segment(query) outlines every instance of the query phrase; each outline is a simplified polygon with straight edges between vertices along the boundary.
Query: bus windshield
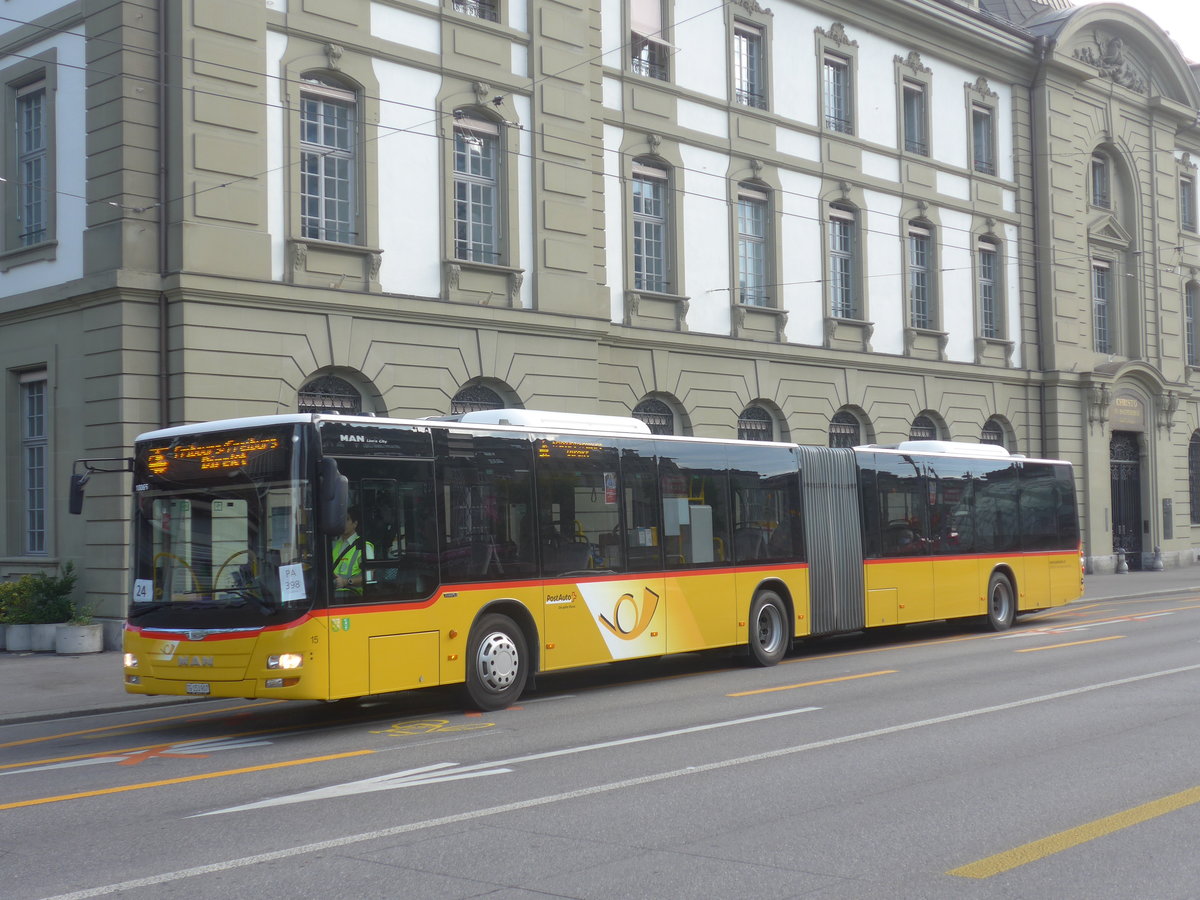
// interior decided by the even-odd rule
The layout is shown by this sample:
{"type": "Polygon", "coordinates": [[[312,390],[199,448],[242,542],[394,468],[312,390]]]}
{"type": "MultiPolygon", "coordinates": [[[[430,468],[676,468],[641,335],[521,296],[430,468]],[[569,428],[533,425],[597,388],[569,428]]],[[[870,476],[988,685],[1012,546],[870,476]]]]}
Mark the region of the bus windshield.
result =
{"type": "Polygon", "coordinates": [[[271,429],[144,442],[138,445],[135,465],[136,533],[131,621],[146,627],[215,628],[254,627],[295,618],[310,608],[315,594],[311,518],[302,511],[310,507],[308,482],[302,478],[300,443],[288,426],[271,429]]]}

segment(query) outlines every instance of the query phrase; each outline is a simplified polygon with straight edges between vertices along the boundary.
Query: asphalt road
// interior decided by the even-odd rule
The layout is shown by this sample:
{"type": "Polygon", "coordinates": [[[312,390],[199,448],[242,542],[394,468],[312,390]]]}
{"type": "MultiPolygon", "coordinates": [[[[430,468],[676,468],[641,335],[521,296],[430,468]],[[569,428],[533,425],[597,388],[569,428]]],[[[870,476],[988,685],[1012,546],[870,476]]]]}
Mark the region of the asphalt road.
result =
{"type": "Polygon", "coordinates": [[[1200,596],[1088,602],[1026,620],[1004,635],[946,625],[906,629],[889,641],[856,637],[815,642],[772,669],[753,669],[721,655],[694,655],[540,679],[518,708],[485,715],[464,715],[450,693],[407,694],[361,705],[218,701],[0,728],[0,861],[4,898],[88,897],[587,898],[1130,898],[1195,898],[1200,875],[1194,837],[1200,829],[1200,653],[1200,596]]]}

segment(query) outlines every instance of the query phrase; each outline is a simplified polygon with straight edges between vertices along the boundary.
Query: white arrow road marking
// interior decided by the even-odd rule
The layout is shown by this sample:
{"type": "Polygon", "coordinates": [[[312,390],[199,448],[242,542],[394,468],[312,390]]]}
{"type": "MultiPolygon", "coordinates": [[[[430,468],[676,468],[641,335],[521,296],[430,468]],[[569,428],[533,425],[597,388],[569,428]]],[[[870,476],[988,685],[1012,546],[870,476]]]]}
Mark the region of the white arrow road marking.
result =
{"type": "Polygon", "coordinates": [[[252,855],[65,893],[43,900],[84,900],[177,882],[190,878],[222,873],[270,862],[295,858],[451,825],[671,780],[789,756],[951,722],[966,720],[995,713],[1163,677],[1200,670],[1198,664],[1122,678],[995,705],[769,751],[572,790],[380,829],[352,834],[252,855]]]}
{"type": "Polygon", "coordinates": [[[1127,616],[1079,624],[1015,630],[994,637],[999,640],[1010,640],[1048,635],[1068,634],[1078,631],[1083,631],[1098,627],[1110,626],[1172,615],[1171,611],[1127,616]]]}
{"type": "Polygon", "coordinates": [[[199,817],[270,807],[384,790],[445,782],[513,771],[510,767],[517,764],[672,737],[750,723],[819,710],[819,707],[806,707],[651,734],[544,752],[509,759],[456,767],[453,763],[440,763],[286,796],[193,815],[199,817]]]}

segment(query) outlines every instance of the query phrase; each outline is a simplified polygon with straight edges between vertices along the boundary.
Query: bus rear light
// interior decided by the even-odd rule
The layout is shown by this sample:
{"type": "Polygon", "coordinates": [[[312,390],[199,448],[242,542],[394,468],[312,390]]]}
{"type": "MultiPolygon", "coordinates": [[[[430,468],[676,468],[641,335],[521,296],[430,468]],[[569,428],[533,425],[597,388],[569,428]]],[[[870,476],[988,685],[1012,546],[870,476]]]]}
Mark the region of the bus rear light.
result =
{"type": "Polygon", "coordinates": [[[292,678],[273,678],[265,680],[264,685],[267,688],[276,688],[289,687],[298,684],[300,679],[297,676],[292,678]]]}
{"type": "Polygon", "coordinates": [[[283,669],[287,670],[300,668],[303,662],[303,658],[301,654],[291,653],[273,655],[268,657],[267,666],[268,669],[283,669]]]}

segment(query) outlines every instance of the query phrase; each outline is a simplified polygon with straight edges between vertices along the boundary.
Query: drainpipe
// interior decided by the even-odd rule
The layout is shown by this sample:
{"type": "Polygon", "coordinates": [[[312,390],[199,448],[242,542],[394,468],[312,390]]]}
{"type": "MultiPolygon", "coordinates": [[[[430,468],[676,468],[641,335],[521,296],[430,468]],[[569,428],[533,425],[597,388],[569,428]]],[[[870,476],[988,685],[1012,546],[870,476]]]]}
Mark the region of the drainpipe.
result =
{"type": "MultiPolygon", "coordinates": [[[[1052,304],[1053,298],[1046,295],[1047,285],[1054,282],[1044,276],[1044,268],[1037,251],[1044,237],[1049,240],[1049,228],[1043,237],[1041,223],[1041,212],[1038,189],[1038,167],[1043,156],[1035,145],[1030,164],[1030,188],[1034,228],[1032,245],[1035,258],[1034,274],[1035,294],[1037,298],[1037,314],[1034,319],[1037,345],[1039,424],[1040,448],[1038,456],[1047,458],[1047,438],[1048,418],[1046,406],[1046,336],[1043,332],[1043,302],[1052,304]]],[[[1028,89],[1030,109],[1030,131],[1032,140],[1036,145],[1043,140],[1042,121],[1035,115],[1037,91],[1045,89],[1045,73],[1047,57],[1054,44],[1044,35],[1039,35],[1034,41],[1034,51],[1037,61],[1034,77],[1028,89]]],[[[1052,257],[1047,265],[1054,264],[1052,257]]],[[[1051,245],[1047,243],[1047,248],[1052,251],[1051,245]]]]}
{"type": "Polygon", "coordinates": [[[159,427],[170,425],[169,404],[169,376],[168,353],[169,306],[165,286],[168,268],[168,180],[167,173],[168,129],[167,100],[168,48],[167,13],[169,0],[158,0],[158,52],[157,69],[158,91],[158,122],[157,141],[158,163],[158,261],[160,273],[160,290],[158,300],[158,373],[159,395],[159,427]]]}

